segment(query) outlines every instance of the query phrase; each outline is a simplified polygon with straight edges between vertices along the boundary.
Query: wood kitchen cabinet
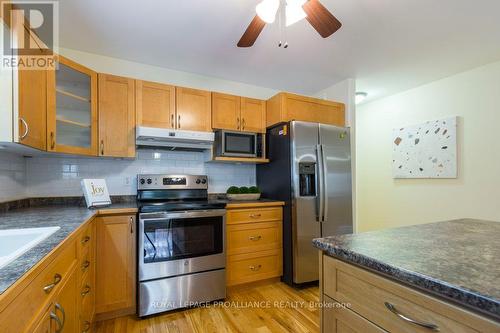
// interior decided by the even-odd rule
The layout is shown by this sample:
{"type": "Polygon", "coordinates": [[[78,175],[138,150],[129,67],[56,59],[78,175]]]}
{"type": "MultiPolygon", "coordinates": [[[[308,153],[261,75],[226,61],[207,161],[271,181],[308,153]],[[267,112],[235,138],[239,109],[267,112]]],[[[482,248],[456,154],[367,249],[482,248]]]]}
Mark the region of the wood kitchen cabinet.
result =
{"type": "Polygon", "coordinates": [[[102,319],[117,314],[123,315],[128,314],[135,313],[136,305],[136,219],[135,215],[110,215],[96,218],[97,249],[96,254],[97,258],[96,275],[96,299],[95,304],[97,317],[102,319]]]}
{"type": "Polygon", "coordinates": [[[219,93],[212,93],[212,127],[215,129],[221,129],[259,133],[264,133],[266,129],[265,119],[266,115],[266,108],[265,101],[243,97],[219,93]]]}
{"type": "Polygon", "coordinates": [[[283,122],[295,120],[299,121],[314,122],[339,126],[345,126],[345,105],[341,103],[287,93],[280,93],[270,98],[267,102],[266,119],[267,127],[283,122]]]}
{"type": "Polygon", "coordinates": [[[176,113],[175,108],[175,87],[171,85],[161,84],[159,83],[135,80],[136,102],[137,126],[142,126],[160,128],[166,128],[171,129],[175,128],[176,113]]]}
{"type": "Polygon", "coordinates": [[[265,206],[257,204],[252,205],[251,203],[242,205],[234,204],[228,204],[226,221],[227,225],[227,285],[230,286],[282,276],[282,202],[276,202],[274,203],[269,203],[265,206]]]}
{"type": "Polygon", "coordinates": [[[47,151],[83,155],[97,155],[98,138],[97,117],[97,73],[75,62],[58,55],[58,70],[47,72],[47,151]]]}
{"type": "Polygon", "coordinates": [[[99,112],[99,155],[113,157],[135,157],[135,124],[136,120],[135,107],[135,82],[133,79],[106,74],[98,74],[98,82],[99,94],[98,98],[99,112]]]}
{"type": "Polygon", "coordinates": [[[181,87],[176,87],[176,128],[181,130],[202,131],[212,131],[211,120],[211,93],[208,91],[194,89],[181,87]]]}

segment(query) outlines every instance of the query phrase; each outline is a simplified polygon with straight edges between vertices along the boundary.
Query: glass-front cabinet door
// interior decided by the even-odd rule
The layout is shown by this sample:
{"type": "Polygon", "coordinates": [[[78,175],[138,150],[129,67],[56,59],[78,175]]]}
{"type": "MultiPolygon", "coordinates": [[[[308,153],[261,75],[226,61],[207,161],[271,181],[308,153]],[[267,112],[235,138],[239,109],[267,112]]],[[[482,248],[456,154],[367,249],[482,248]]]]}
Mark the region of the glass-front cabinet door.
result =
{"type": "Polygon", "coordinates": [[[97,155],[97,73],[66,58],[58,56],[58,69],[49,73],[47,79],[47,151],[87,155],[97,155]]]}

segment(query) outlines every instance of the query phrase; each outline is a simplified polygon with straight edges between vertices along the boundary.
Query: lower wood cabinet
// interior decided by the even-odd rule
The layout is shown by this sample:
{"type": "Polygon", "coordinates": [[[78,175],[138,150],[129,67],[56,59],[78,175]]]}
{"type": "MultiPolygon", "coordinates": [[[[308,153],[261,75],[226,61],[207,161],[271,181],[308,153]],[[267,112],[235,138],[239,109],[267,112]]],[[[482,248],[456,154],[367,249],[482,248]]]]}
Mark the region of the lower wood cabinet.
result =
{"type": "Polygon", "coordinates": [[[136,308],[136,215],[110,215],[96,218],[97,250],[96,283],[96,301],[95,305],[97,318],[99,319],[134,313],[136,308]]]}
{"type": "Polygon", "coordinates": [[[464,309],[427,294],[415,290],[376,274],[325,255],[320,256],[322,271],[320,285],[324,305],[322,309],[322,333],[349,332],[396,332],[400,333],[429,332],[433,331],[458,333],[475,332],[500,332],[500,324],[464,309]],[[423,327],[424,323],[428,325],[435,325],[435,328],[423,327]],[[411,323],[410,319],[420,322],[421,324],[411,323]],[[389,310],[388,304],[394,308],[389,310]],[[395,312],[404,314],[399,316],[395,312]]]}
{"type": "Polygon", "coordinates": [[[228,208],[227,213],[227,268],[227,284],[231,286],[239,284],[252,282],[282,276],[282,206],[268,207],[247,207],[243,208],[228,208]]]}

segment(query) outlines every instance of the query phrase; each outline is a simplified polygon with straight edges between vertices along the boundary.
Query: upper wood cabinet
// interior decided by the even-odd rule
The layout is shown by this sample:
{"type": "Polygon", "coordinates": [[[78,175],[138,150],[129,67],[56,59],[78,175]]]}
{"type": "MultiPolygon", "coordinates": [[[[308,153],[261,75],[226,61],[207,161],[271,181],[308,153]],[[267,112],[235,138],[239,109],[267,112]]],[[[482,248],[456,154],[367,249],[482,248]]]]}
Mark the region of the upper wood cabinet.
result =
{"type": "Polygon", "coordinates": [[[97,119],[97,73],[66,58],[58,55],[58,70],[47,72],[47,150],[52,152],[69,153],[83,155],[97,155],[98,138],[97,119]]]}
{"type": "Polygon", "coordinates": [[[181,87],[176,87],[176,128],[181,130],[202,131],[212,131],[211,120],[211,92],[200,90],[181,87]]]}
{"type": "Polygon", "coordinates": [[[99,156],[124,157],[135,157],[135,123],[136,119],[134,98],[135,94],[135,83],[133,79],[106,74],[98,74],[99,86],[99,156]]]}
{"type": "Polygon", "coordinates": [[[137,126],[142,126],[160,128],[175,128],[175,87],[170,85],[144,81],[136,80],[135,86],[136,92],[136,100],[137,126]]]}
{"type": "Polygon", "coordinates": [[[243,97],[219,93],[212,93],[212,127],[215,129],[221,129],[250,132],[265,132],[266,127],[265,122],[266,106],[265,101],[243,97]]]}
{"type": "Polygon", "coordinates": [[[286,122],[294,120],[300,121],[315,122],[339,126],[345,126],[345,105],[341,103],[303,96],[287,93],[279,93],[267,101],[267,127],[271,126],[281,122],[286,122]]]}
{"type": "Polygon", "coordinates": [[[248,132],[257,132],[266,133],[266,102],[261,100],[243,97],[241,97],[241,130],[248,132]]]}
{"type": "Polygon", "coordinates": [[[133,313],[135,312],[136,301],[136,220],[135,216],[129,215],[118,215],[114,216],[107,216],[96,218],[96,224],[97,244],[96,255],[97,259],[96,280],[97,287],[95,305],[98,314],[122,311],[133,313]]]}
{"type": "Polygon", "coordinates": [[[240,124],[240,117],[241,97],[227,94],[217,93],[213,92],[212,95],[212,127],[215,129],[239,130],[240,124]]]}

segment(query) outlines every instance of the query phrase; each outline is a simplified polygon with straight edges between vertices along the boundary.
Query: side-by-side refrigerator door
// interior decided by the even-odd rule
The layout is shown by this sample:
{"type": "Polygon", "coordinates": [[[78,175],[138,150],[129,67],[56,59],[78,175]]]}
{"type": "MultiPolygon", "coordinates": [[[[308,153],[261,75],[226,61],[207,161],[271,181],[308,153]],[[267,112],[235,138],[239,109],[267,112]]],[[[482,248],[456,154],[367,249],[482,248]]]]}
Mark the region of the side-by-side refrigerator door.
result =
{"type": "Polygon", "coordinates": [[[320,237],[320,228],[321,224],[318,220],[318,195],[317,154],[319,125],[317,123],[291,122],[291,129],[292,191],[292,232],[293,254],[293,282],[297,284],[318,280],[319,274],[318,254],[316,249],[312,246],[312,239],[320,237]]]}
{"type": "Polygon", "coordinates": [[[349,128],[342,128],[329,125],[320,124],[320,142],[322,153],[321,155],[324,178],[324,182],[323,187],[325,195],[325,200],[323,212],[324,217],[321,226],[322,237],[339,234],[353,233],[352,201],[351,151],[350,140],[350,132],[349,128]]]}

